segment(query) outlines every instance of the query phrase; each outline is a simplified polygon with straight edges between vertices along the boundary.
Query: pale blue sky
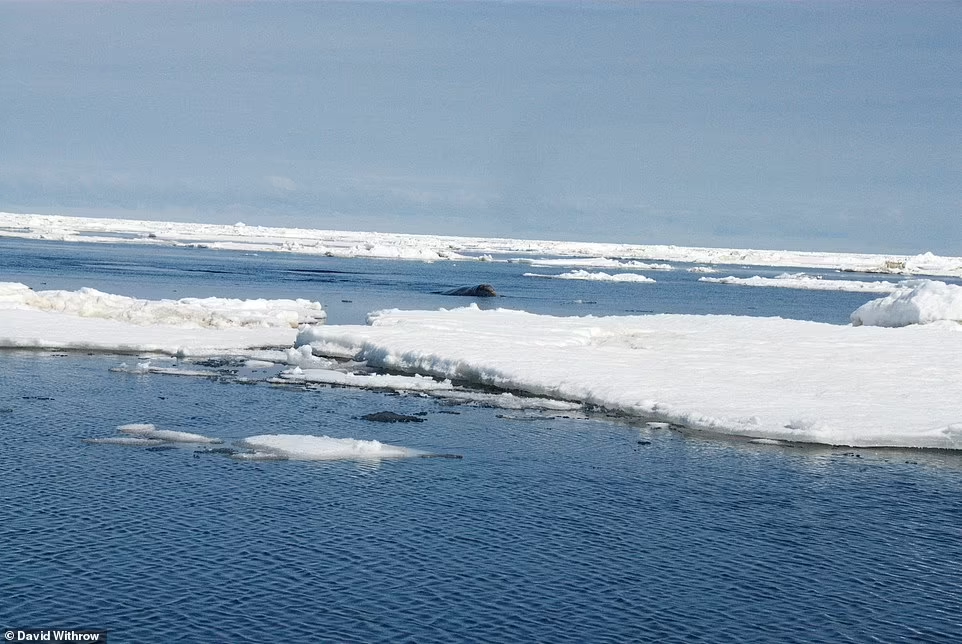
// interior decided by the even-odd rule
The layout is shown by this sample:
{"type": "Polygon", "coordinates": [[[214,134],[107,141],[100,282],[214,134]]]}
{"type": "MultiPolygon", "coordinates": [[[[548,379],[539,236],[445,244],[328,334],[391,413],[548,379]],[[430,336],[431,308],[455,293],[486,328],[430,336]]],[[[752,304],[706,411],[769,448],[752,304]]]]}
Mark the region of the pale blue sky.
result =
{"type": "Polygon", "coordinates": [[[962,254],[962,2],[743,2],[726,3],[532,3],[319,3],[106,3],[0,2],[0,210],[363,230],[697,245],[962,254]]]}

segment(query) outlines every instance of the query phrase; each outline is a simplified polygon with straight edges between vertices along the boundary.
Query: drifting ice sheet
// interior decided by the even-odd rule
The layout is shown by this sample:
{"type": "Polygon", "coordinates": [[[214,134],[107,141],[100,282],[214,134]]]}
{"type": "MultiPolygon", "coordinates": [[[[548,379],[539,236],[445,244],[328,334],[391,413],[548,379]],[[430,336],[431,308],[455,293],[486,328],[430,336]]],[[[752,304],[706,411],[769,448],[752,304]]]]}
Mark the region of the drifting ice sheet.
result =
{"type": "Polygon", "coordinates": [[[214,354],[262,347],[289,346],[296,335],[297,323],[321,320],[325,315],[320,303],[303,300],[242,300],[218,298],[171,300],[145,300],[103,293],[87,288],[76,291],[34,291],[20,283],[0,283],[0,347],[99,350],[130,353],[143,352],[194,355],[214,354]]]}
{"type": "Polygon", "coordinates": [[[792,274],[784,273],[773,278],[754,276],[746,278],[740,278],[732,276],[719,278],[703,277],[698,280],[704,282],[731,285],[766,287],[777,287],[807,290],[842,291],[881,293],[886,293],[894,291],[899,288],[899,284],[886,281],[868,281],[829,279],[825,279],[800,273],[792,274]]]}
{"type": "Polygon", "coordinates": [[[375,440],[364,440],[349,438],[334,438],[325,436],[279,434],[252,436],[241,441],[241,445],[255,450],[255,461],[257,453],[294,460],[376,459],[389,458],[402,458],[420,456],[423,452],[404,447],[385,444],[375,440]]]}
{"type": "Polygon", "coordinates": [[[640,274],[631,273],[611,274],[603,272],[593,272],[582,270],[577,270],[555,275],[551,275],[532,273],[526,273],[522,276],[529,277],[574,280],[601,281],[620,282],[655,283],[655,280],[640,274]]]}
{"type": "Polygon", "coordinates": [[[353,351],[373,365],[590,403],[648,418],[705,430],[749,437],[857,446],[905,446],[962,449],[962,373],[957,364],[962,351],[962,325],[926,325],[898,329],[840,326],[775,318],[678,315],[562,318],[501,309],[486,311],[473,307],[436,311],[383,311],[372,315],[369,326],[318,327],[300,332],[297,343],[334,344],[353,351]]]}
{"type": "Polygon", "coordinates": [[[215,444],[222,443],[222,440],[194,433],[171,430],[158,430],[153,424],[145,423],[135,423],[118,426],[117,428],[120,433],[149,439],[154,439],[159,441],[185,443],[215,444]]]}
{"type": "Polygon", "coordinates": [[[535,267],[569,267],[594,268],[650,270],[670,271],[674,268],[669,264],[653,264],[636,261],[627,261],[605,258],[576,258],[554,259],[537,259],[517,258],[509,261],[528,264],[535,267]]]}
{"type": "Polygon", "coordinates": [[[326,318],[322,305],[305,299],[289,300],[206,298],[185,298],[177,300],[146,300],[101,292],[92,288],[82,288],[76,291],[54,290],[34,291],[22,283],[0,283],[0,304],[5,308],[13,308],[61,313],[82,317],[115,320],[142,326],[164,325],[191,328],[225,329],[239,327],[262,328],[280,327],[297,328],[300,323],[315,323],[326,318]]]}

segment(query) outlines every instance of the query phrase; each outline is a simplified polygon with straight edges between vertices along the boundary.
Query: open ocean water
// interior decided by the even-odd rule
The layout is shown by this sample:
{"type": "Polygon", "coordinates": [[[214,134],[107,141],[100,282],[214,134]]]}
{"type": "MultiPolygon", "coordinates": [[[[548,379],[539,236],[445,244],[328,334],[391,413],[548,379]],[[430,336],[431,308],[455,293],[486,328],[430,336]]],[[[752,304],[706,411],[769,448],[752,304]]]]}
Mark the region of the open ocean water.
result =
{"type": "MultiPolygon", "coordinates": [[[[615,418],[517,412],[355,389],[241,384],[223,364],[216,379],[110,372],[132,356],[0,350],[0,629],[63,628],[106,630],[112,642],[962,642],[962,455],[953,452],[772,446],[646,427],[615,418]],[[464,459],[405,459],[374,462],[238,462],[186,446],[161,451],[82,443],[82,439],[116,435],[116,425],[141,421],[230,441],[261,433],[298,433],[372,439],[431,452],[460,454],[464,459]],[[359,416],[379,410],[422,416],[423,423],[372,424],[359,416]]],[[[850,312],[876,295],[725,286],[697,282],[698,273],[646,271],[656,284],[619,284],[525,278],[523,272],[554,274],[570,270],[513,263],[376,261],[261,253],[257,255],[195,249],[0,240],[0,281],[20,281],[36,289],[93,287],[106,292],[149,298],[204,296],[313,298],[326,304],[331,324],[361,323],[371,309],[456,307],[472,300],[439,296],[434,291],[488,281],[505,297],[478,303],[560,315],[647,313],[731,313],[846,323],[850,312]]],[[[785,269],[721,269],[720,275],[776,275],[785,269]]]]}

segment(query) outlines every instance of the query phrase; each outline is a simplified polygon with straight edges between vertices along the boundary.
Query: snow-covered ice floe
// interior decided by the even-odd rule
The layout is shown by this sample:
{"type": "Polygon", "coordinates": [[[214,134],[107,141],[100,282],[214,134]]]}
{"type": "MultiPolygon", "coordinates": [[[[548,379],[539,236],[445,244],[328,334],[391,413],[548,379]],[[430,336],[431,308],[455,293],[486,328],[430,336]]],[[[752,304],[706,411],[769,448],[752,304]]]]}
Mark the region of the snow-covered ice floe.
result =
{"type": "Polygon", "coordinates": [[[841,291],[883,293],[891,292],[899,288],[899,284],[887,281],[867,281],[832,279],[827,279],[802,273],[785,273],[771,278],[756,276],[741,278],[732,276],[724,277],[702,277],[698,280],[702,282],[730,285],[764,287],[776,287],[808,290],[841,291]]]}
{"type": "Polygon", "coordinates": [[[243,460],[271,460],[279,458],[293,460],[380,459],[391,458],[405,458],[422,456],[427,453],[405,447],[385,444],[375,440],[364,440],[349,438],[334,438],[327,436],[284,434],[253,436],[240,441],[238,445],[254,450],[249,453],[240,452],[231,456],[243,460]]]}
{"type": "Polygon", "coordinates": [[[473,306],[453,310],[425,311],[386,310],[371,315],[368,325],[309,328],[299,333],[297,345],[338,346],[375,366],[590,404],[655,421],[667,422],[695,429],[754,438],[868,447],[879,446],[962,449],[962,372],[957,363],[962,351],[962,325],[917,325],[896,329],[867,326],[843,326],[776,318],[681,315],[590,317],[555,317],[503,309],[483,311],[473,306]]]}
{"type": "Polygon", "coordinates": [[[321,323],[327,317],[320,303],[306,300],[245,300],[221,298],[187,298],[176,300],[146,300],[104,293],[93,289],[34,291],[22,283],[0,283],[0,348],[44,348],[111,351],[130,353],[147,352],[192,355],[216,354],[222,351],[291,345],[299,324],[321,323]]]}
{"type": "Polygon", "coordinates": [[[584,270],[576,270],[560,274],[551,275],[534,273],[524,273],[523,276],[528,277],[573,280],[601,281],[620,282],[655,283],[656,280],[640,274],[632,273],[609,274],[604,272],[592,272],[584,270]]]}
{"type": "Polygon", "coordinates": [[[252,252],[271,251],[317,254],[338,257],[366,257],[428,261],[449,260],[491,261],[492,254],[525,254],[543,256],[583,258],[588,262],[580,267],[614,268],[618,266],[598,266],[598,259],[619,258],[618,262],[648,261],[792,267],[913,275],[962,276],[962,257],[941,257],[928,252],[910,256],[855,253],[691,247],[678,246],[465,237],[267,227],[238,224],[229,225],[0,213],[0,236],[67,241],[191,246],[252,252]]]}
{"type": "Polygon", "coordinates": [[[599,268],[668,271],[673,270],[672,265],[663,263],[655,264],[647,263],[634,260],[624,260],[605,258],[567,258],[549,259],[513,258],[511,262],[522,263],[541,268],[550,267],[599,268]]]}
{"type": "Polygon", "coordinates": [[[851,316],[852,325],[865,325],[891,327],[900,327],[917,324],[929,324],[943,322],[962,324],[962,286],[952,285],[932,280],[909,280],[900,283],[895,291],[886,297],[870,301],[857,309],[851,316]]]}
{"type": "Polygon", "coordinates": [[[274,300],[260,299],[246,300],[210,297],[154,300],[147,300],[106,293],[87,287],[75,291],[55,290],[35,291],[22,283],[0,283],[0,307],[62,313],[79,317],[117,320],[140,326],[151,326],[155,325],[218,329],[243,327],[254,328],[296,328],[303,323],[316,323],[326,318],[326,313],[320,303],[304,299],[290,300],[274,300]]]}

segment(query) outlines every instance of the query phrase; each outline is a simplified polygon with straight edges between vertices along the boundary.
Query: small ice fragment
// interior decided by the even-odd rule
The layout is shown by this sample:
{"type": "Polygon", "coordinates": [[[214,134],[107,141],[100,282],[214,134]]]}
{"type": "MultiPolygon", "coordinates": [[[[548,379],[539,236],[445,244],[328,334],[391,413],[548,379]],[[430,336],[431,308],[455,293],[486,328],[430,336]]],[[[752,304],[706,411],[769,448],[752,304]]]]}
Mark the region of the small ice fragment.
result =
{"type": "Polygon", "coordinates": [[[117,427],[120,432],[124,434],[140,436],[146,438],[170,442],[197,443],[215,444],[224,442],[221,440],[194,433],[185,432],[170,430],[157,430],[153,424],[129,424],[117,427]]]}
{"type": "Polygon", "coordinates": [[[150,446],[162,444],[164,441],[158,439],[130,436],[121,436],[119,437],[95,438],[90,438],[82,439],[82,442],[89,444],[108,445],[141,446],[150,446]]]}

